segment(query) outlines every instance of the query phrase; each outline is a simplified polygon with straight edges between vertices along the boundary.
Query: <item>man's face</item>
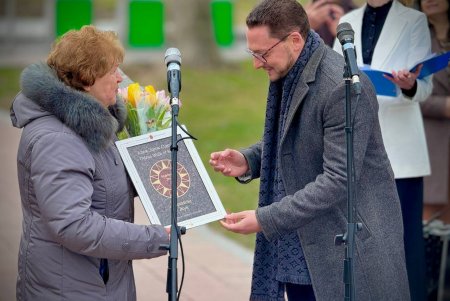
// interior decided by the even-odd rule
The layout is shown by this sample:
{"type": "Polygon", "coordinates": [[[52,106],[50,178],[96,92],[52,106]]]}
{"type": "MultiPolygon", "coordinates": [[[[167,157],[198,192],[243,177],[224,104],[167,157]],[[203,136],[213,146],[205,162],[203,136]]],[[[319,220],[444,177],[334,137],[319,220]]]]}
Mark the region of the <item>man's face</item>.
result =
{"type": "Polygon", "coordinates": [[[247,46],[249,51],[253,56],[253,64],[256,69],[263,68],[268,74],[270,81],[275,81],[285,76],[295,63],[300,53],[299,50],[300,45],[303,49],[303,44],[299,45],[298,43],[303,41],[298,33],[290,33],[281,39],[272,37],[269,34],[269,30],[267,26],[260,26],[248,29],[246,34],[247,38],[247,46]]]}

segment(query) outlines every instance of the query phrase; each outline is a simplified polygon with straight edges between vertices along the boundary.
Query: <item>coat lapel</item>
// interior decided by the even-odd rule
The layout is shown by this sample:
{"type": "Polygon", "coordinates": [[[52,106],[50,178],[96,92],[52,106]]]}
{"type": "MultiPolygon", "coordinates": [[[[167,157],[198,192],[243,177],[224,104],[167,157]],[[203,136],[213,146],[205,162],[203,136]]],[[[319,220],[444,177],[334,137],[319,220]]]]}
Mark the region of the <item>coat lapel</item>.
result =
{"type": "MultiPolygon", "coordinates": [[[[407,22],[399,22],[399,19],[404,18],[404,7],[395,0],[394,0],[391,8],[388,14],[373,54],[371,67],[374,69],[383,69],[387,64],[387,60],[391,57],[391,53],[407,25],[407,22]]],[[[363,6],[355,10],[351,14],[352,17],[348,20],[355,32],[354,38],[357,57],[357,62],[358,66],[363,66],[362,45],[362,25],[364,14],[367,4],[364,4],[363,6]]]]}
{"type": "Polygon", "coordinates": [[[320,45],[312,55],[309,61],[305,67],[299,79],[293,95],[291,103],[286,120],[286,124],[282,136],[282,141],[284,140],[287,133],[290,127],[295,114],[309,91],[309,87],[307,83],[312,82],[315,80],[316,71],[323,56],[325,51],[325,46],[321,40],[320,45]]]}
{"type": "Polygon", "coordinates": [[[362,41],[361,32],[363,16],[365,9],[366,5],[365,3],[362,7],[356,10],[355,11],[354,15],[352,20],[349,20],[349,23],[352,27],[355,33],[354,38],[355,47],[357,58],[357,62],[358,66],[362,66],[363,64],[362,51],[362,41]]]}
{"type": "Polygon", "coordinates": [[[379,38],[375,47],[372,59],[372,69],[384,70],[389,72],[392,71],[385,68],[389,68],[388,62],[392,57],[391,52],[397,49],[396,45],[400,39],[399,38],[403,33],[408,22],[399,21],[404,17],[404,11],[403,6],[394,0],[391,8],[386,18],[385,23],[381,32],[379,38]]]}

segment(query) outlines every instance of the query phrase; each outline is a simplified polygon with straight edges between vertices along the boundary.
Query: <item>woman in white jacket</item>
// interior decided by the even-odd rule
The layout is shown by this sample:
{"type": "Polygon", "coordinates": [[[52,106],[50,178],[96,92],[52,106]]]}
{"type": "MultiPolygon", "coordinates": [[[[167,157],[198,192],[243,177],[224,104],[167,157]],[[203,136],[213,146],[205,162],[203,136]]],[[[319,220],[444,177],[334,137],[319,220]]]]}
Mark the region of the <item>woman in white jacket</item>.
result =
{"type": "MultiPolygon", "coordinates": [[[[385,147],[395,175],[397,187],[402,207],[403,221],[405,233],[405,254],[412,300],[425,300],[425,255],[422,228],[423,194],[423,177],[430,174],[430,167],[422,117],[418,103],[423,101],[431,94],[432,88],[431,77],[419,79],[420,66],[414,73],[408,70],[431,53],[431,44],[426,15],[414,9],[406,7],[396,0],[368,0],[365,5],[345,15],[340,19],[340,23],[349,22],[355,32],[354,40],[358,66],[369,65],[371,68],[392,73],[391,81],[396,85],[397,97],[390,97],[378,95],[379,107],[379,119],[385,147]]],[[[342,53],[341,45],[337,39],[334,44],[334,50],[342,53]]]]}

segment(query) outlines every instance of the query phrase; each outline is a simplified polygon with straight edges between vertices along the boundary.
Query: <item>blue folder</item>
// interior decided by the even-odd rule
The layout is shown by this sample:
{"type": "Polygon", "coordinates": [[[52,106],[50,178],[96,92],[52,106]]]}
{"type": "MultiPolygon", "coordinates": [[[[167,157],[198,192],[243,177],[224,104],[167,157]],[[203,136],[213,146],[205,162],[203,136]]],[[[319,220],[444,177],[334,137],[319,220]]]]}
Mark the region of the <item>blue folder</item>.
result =
{"type": "Polygon", "coordinates": [[[397,89],[396,85],[387,79],[383,76],[384,74],[389,76],[393,76],[389,72],[379,71],[381,70],[370,69],[370,66],[365,65],[359,69],[364,72],[370,79],[375,88],[377,96],[378,95],[397,97],[397,89]]]}
{"type": "Polygon", "coordinates": [[[417,65],[423,64],[423,66],[418,78],[421,79],[432,74],[437,72],[445,68],[446,68],[449,63],[450,57],[450,51],[438,55],[436,54],[435,54],[423,61],[415,65],[410,71],[412,72],[419,66],[417,65]]]}
{"type": "MultiPolygon", "coordinates": [[[[390,76],[392,76],[392,74],[388,72],[372,69],[366,65],[359,68],[370,78],[372,82],[375,87],[377,95],[391,96],[393,97],[397,96],[397,89],[396,85],[384,77],[383,74],[390,76]]],[[[420,64],[424,64],[418,78],[421,79],[439,71],[447,67],[449,63],[450,57],[450,51],[440,54],[433,54],[421,61],[415,64],[410,70],[413,73],[420,64]]]]}

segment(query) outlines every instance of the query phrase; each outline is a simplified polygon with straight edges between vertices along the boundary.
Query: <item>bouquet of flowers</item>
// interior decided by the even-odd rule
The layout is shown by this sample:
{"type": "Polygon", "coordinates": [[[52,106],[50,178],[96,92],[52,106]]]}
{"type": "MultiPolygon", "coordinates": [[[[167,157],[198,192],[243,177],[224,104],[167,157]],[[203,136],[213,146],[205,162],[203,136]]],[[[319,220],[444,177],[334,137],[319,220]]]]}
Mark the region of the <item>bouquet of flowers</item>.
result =
{"type": "Polygon", "coordinates": [[[170,104],[170,97],[166,95],[165,90],[157,91],[151,84],[144,87],[140,86],[138,82],[133,82],[125,86],[119,88],[119,94],[124,100],[128,114],[124,130],[119,133],[119,139],[124,139],[167,128],[171,125],[170,104]]]}

